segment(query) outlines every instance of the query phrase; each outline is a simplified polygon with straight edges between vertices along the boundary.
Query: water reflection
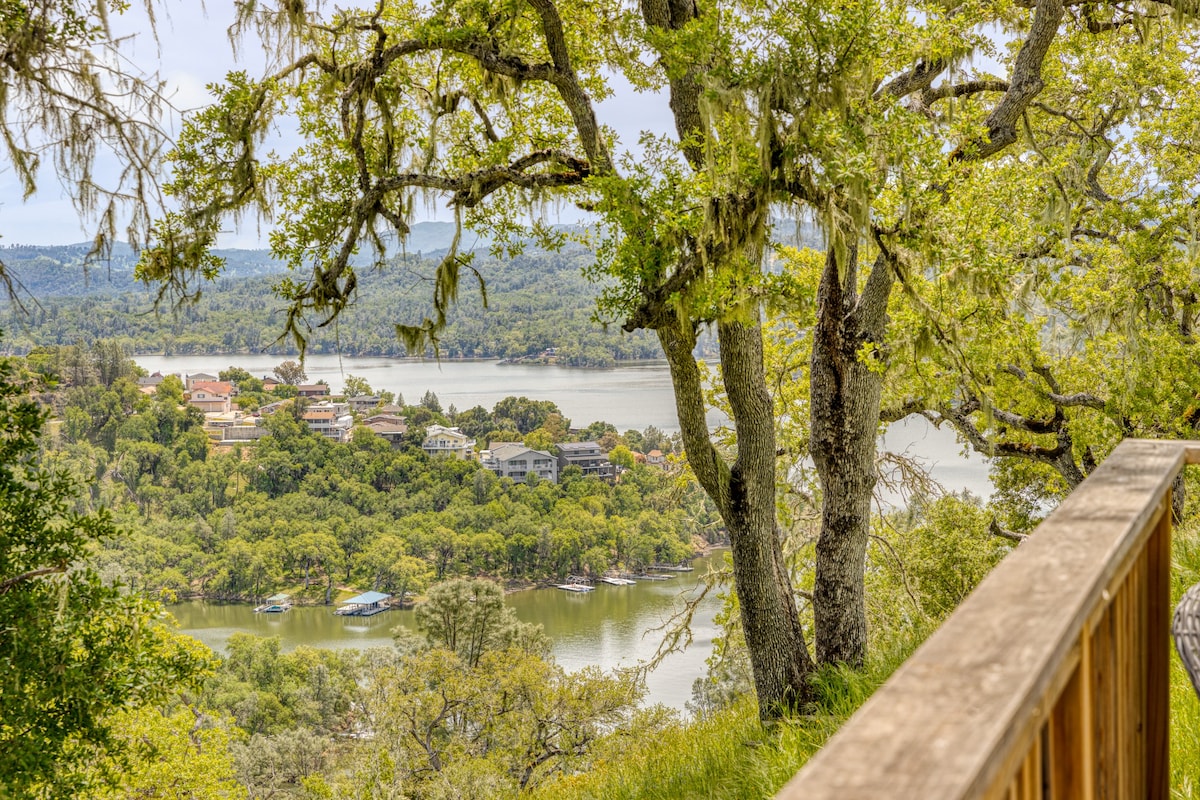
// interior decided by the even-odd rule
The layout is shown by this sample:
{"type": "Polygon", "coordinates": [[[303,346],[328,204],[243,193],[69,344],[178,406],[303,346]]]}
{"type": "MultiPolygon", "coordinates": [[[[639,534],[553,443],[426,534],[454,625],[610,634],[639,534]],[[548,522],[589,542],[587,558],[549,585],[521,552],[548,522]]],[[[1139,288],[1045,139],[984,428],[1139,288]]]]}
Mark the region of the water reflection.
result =
{"type": "MultiPolygon", "coordinates": [[[[681,595],[689,595],[710,564],[720,564],[722,553],[695,560],[694,571],[663,582],[639,582],[632,586],[598,585],[594,592],[577,594],[549,588],[509,594],[507,601],[522,621],[541,624],[552,643],[552,653],[559,664],[571,671],[593,664],[605,669],[631,666],[654,655],[662,639],[662,631],[655,631],[682,606],[681,595]]],[[[190,601],[170,607],[184,631],[216,650],[224,650],[232,633],[243,632],[263,636],[278,636],[285,651],[301,645],[329,648],[392,646],[391,629],[400,625],[415,632],[414,611],[392,611],[369,618],[335,617],[330,607],[297,607],[284,614],[255,614],[250,605],[190,601]]],[[[685,652],[672,654],[648,677],[649,701],[681,708],[690,697],[692,681],[703,674],[717,628],[713,621],[721,602],[712,594],[703,600],[691,624],[693,643],[685,652]]]]}

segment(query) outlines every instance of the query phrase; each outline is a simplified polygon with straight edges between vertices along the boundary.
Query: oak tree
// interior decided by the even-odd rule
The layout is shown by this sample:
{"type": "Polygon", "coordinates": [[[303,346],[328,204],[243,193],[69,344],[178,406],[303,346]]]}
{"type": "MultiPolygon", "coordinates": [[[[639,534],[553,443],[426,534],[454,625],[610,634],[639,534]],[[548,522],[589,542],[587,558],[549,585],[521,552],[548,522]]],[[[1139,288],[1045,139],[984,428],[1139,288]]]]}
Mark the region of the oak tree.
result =
{"type": "MultiPolygon", "coordinates": [[[[741,617],[762,715],[768,717],[804,703],[814,662],[862,664],[867,642],[863,572],[885,368],[902,353],[888,348],[889,307],[898,285],[914,297],[925,275],[943,275],[954,285],[983,287],[969,253],[959,260],[945,217],[964,213],[974,188],[997,162],[1018,169],[1038,152],[1022,135],[1046,85],[1046,74],[1104,57],[1089,42],[1111,43],[1131,31],[1157,29],[1156,13],[1100,3],[1078,7],[1056,0],[935,6],[890,0],[768,4],[754,0],[643,0],[636,6],[568,0],[414,3],[378,0],[371,8],[322,14],[299,3],[242,4],[238,27],[277,44],[278,69],[259,80],[234,72],[180,137],[171,189],[182,211],[159,222],[157,244],[141,259],[141,275],[186,293],[213,267],[203,256],[225,217],[255,209],[277,221],[272,247],[296,272],[277,287],[290,306],[285,329],[301,343],[312,326],[328,323],[354,299],[364,247],[382,264],[390,242],[406,236],[415,206],[425,198],[444,198],[459,224],[490,235],[501,249],[561,245],[564,237],[536,215],[546,201],[573,201],[597,223],[582,235],[598,254],[592,273],[605,286],[599,312],[628,330],[654,330],[669,363],[687,462],[728,526],[741,617]],[[776,513],[776,412],[763,363],[763,306],[794,300],[771,274],[770,217],[779,208],[818,220],[826,245],[815,294],[807,407],[781,410],[810,417],[810,451],[820,478],[822,513],[813,596],[815,658],[810,654],[783,551],[776,513]],[[643,135],[637,151],[622,151],[600,116],[616,75],[667,108],[674,132],[643,135]],[[718,385],[729,405],[734,448],[717,447],[707,426],[703,374],[694,354],[703,330],[713,331],[720,349],[718,385]],[[273,156],[260,148],[273,121],[291,115],[304,146],[273,156]],[[970,66],[976,53],[989,59],[986,67],[970,66]]],[[[396,331],[411,346],[434,343],[473,261],[455,243],[429,279],[433,311],[396,331]]]]}

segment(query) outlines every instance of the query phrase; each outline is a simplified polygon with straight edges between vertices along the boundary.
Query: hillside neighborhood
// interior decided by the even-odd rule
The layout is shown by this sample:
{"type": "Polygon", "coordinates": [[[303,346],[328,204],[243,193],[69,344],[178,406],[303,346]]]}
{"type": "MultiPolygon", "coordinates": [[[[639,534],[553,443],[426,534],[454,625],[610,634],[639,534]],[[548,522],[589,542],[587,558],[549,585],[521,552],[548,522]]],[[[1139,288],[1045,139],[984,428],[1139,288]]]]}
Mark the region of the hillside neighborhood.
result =
{"type": "MultiPolygon", "coordinates": [[[[250,379],[263,392],[277,392],[282,386],[294,390],[294,396],[252,405],[253,410],[242,410],[238,382],[203,372],[176,375],[183,385],[184,402],[204,415],[203,428],[214,448],[226,448],[253,443],[271,433],[264,420],[287,409],[313,433],[336,442],[349,442],[355,429],[367,429],[398,449],[419,432],[404,415],[404,408],[377,394],[332,396],[330,386],[324,382],[287,384],[274,378],[250,379]]],[[[597,441],[556,441],[550,449],[536,449],[517,441],[493,441],[481,448],[479,442],[456,427],[433,423],[424,426],[419,448],[430,456],[475,461],[498,476],[524,482],[531,476],[557,484],[564,468],[577,466],[585,476],[593,476],[610,483],[618,481],[622,467],[613,463],[597,441]]],[[[153,396],[167,375],[158,372],[136,379],[140,392],[153,396]]],[[[668,466],[667,456],[657,448],[644,453],[633,453],[634,459],[664,469],[668,466]]]]}

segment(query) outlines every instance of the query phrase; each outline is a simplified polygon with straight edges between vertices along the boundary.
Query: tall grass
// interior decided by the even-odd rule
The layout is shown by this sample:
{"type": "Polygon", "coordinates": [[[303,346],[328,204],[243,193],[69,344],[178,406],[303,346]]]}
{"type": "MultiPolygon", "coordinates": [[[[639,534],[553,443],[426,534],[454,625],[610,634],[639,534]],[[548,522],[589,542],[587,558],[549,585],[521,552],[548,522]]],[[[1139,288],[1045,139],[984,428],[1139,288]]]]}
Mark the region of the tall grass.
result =
{"type": "Polygon", "coordinates": [[[640,738],[634,731],[629,742],[610,758],[596,762],[587,772],[561,778],[542,787],[533,797],[560,800],[672,800],[676,799],[727,800],[770,797],[803,765],[925,638],[929,630],[912,630],[876,646],[874,657],[865,671],[829,670],[819,676],[817,686],[819,699],[817,713],[776,723],[767,730],[760,725],[755,704],[749,698],[711,716],[660,729],[640,738]]]}

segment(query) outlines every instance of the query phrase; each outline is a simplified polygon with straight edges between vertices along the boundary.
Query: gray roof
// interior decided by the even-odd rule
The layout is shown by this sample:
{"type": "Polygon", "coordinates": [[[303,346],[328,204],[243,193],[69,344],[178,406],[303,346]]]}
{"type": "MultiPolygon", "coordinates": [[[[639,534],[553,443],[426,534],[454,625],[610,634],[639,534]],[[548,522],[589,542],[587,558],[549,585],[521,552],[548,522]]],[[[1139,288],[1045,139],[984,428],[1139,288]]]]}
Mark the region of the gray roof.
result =
{"type": "Polygon", "coordinates": [[[533,453],[550,459],[554,459],[550,453],[529,448],[521,444],[511,443],[507,443],[499,447],[490,450],[491,457],[499,461],[505,461],[529,453],[533,453]]]}
{"type": "Polygon", "coordinates": [[[564,452],[588,450],[597,450],[601,448],[598,443],[594,441],[586,442],[571,442],[557,443],[556,446],[560,452],[564,452]]]}
{"type": "Polygon", "coordinates": [[[391,597],[391,595],[379,592],[369,591],[344,601],[342,605],[370,605],[378,603],[391,597]]]}

